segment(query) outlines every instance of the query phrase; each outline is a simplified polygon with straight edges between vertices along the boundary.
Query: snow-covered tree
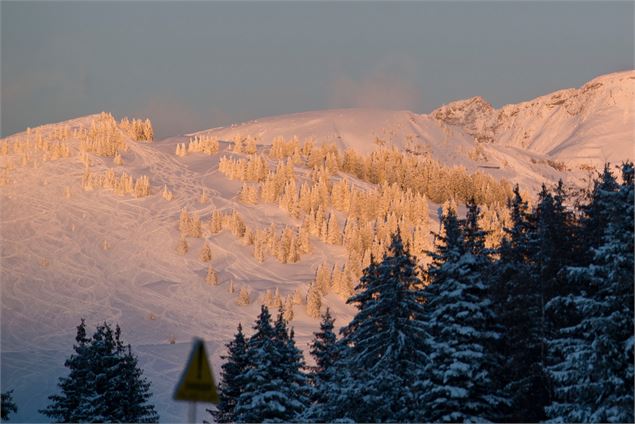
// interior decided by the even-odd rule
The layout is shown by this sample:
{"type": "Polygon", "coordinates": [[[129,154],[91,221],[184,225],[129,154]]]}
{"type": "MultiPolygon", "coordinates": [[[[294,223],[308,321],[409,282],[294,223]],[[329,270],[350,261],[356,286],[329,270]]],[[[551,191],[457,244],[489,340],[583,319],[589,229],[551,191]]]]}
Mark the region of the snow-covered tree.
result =
{"type": "Polygon", "coordinates": [[[221,423],[230,423],[236,421],[235,414],[235,408],[237,400],[242,392],[242,388],[244,383],[241,379],[241,375],[245,372],[248,363],[247,352],[247,342],[243,333],[241,323],[238,328],[233,340],[226,345],[227,350],[227,354],[220,358],[225,361],[221,367],[221,379],[219,385],[219,403],[215,411],[210,411],[216,422],[221,423]]]}
{"type": "Polygon", "coordinates": [[[83,318],[80,324],[77,328],[75,339],[76,343],[73,347],[74,353],[67,358],[64,365],[69,369],[69,376],[59,378],[58,386],[61,390],[61,394],[55,394],[48,397],[51,403],[48,407],[40,412],[56,422],[82,422],[91,421],[91,417],[88,413],[87,408],[87,404],[90,400],[93,394],[90,389],[91,385],[90,366],[90,339],[86,333],[86,326],[83,318]]]}
{"type": "Polygon", "coordinates": [[[272,297],[271,305],[272,309],[276,309],[277,310],[283,307],[282,296],[281,298],[280,292],[278,287],[277,286],[272,297]]]}
{"type": "MultiPolygon", "coordinates": [[[[581,225],[580,244],[587,247],[596,248],[602,244],[602,239],[606,228],[611,217],[613,197],[612,193],[618,191],[619,185],[609,165],[610,164],[606,164],[600,176],[593,181],[593,189],[588,195],[588,202],[581,207],[581,225]]],[[[593,259],[593,251],[590,249],[580,252],[588,264],[593,259]]]]}
{"type": "Polygon", "coordinates": [[[183,255],[187,254],[189,248],[186,240],[185,237],[181,237],[178,242],[176,248],[177,253],[181,255],[183,255]]]}
{"type": "Polygon", "coordinates": [[[242,391],[237,400],[234,410],[234,418],[236,422],[257,422],[272,421],[285,422],[297,420],[305,405],[305,398],[300,369],[302,364],[300,351],[295,347],[293,339],[287,332],[283,318],[279,317],[274,328],[271,324],[271,318],[267,307],[263,305],[261,311],[254,328],[255,332],[250,338],[247,344],[247,358],[248,362],[245,371],[238,377],[242,383],[242,391]]]}
{"type": "Polygon", "coordinates": [[[326,403],[335,403],[334,408],[337,414],[348,408],[344,416],[335,416],[329,418],[346,418],[361,422],[378,421],[416,421],[418,417],[414,388],[416,381],[417,371],[427,364],[426,343],[429,337],[426,325],[423,320],[422,285],[414,259],[404,246],[399,232],[397,232],[381,262],[372,264],[364,271],[354,295],[346,302],[357,306],[358,312],[350,323],[341,330],[342,335],[341,344],[345,346],[338,361],[339,386],[334,397],[326,403]]]}
{"type": "Polygon", "coordinates": [[[220,210],[214,210],[210,219],[209,225],[209,229],[212,234],[216,234],[223,230],[223,216],[220,210]]]}
{"type": "Polygon", "coordinates": [[[481,250],[484,242],[482,233],[475,222],[474,211],[466,218],[465,230],[458,221],[451,207],[443,218],[444,235],[438,237],[437,252],[432,254],[433,261],[428,270],[430,283],[424,290],[426,302],[425,317],[432,337],[430,341],[430,359],[420,376],[420,380],[417,384],[421,409],[417,420],[430,422],[451,421],[483,421],[496,420],[502,407],[506,406],[506,399],[497,393],[494,373],[500,362],[495,347],[501,335],[497,331],[493,305],[488,296],[488,260],[481,250]]]}
{"type": "Polygon", "coordinates": [[[294,316],[294,307],[293,296],[288,294],[285,298],[284,307],[284,317],[285,321],[290,322],[293,320],[294,316]]]}
{"type": "Polygon", "coordinates": [[[323,421],[320,416],[312,416],[314,412],[318,412],[323,408],[323,404],[328,401],[327,393],[331,388],[331,384],[335,382],[335,364],[338,358],[337,338],[334,329],[334,319],[331,315],[328,307],[322,316],[322,320],[320,324],[320,331],[314,333],[312,342],[310,345],[310,353],[313,357],[315,361],[315,366],[309,368],[309,372],[308,377],[312,390],[311,394],[312,410],[308,412],[307,416],[318,421],[323,421]]]}
{"type": "Polygon", "coordinates": [[[326,242],[332,244],[341,244],[341,230],[338,223],[336,218],[335,213],[331,213],[328,219],[326,237],[326,242]]]}
{"type": "Polygon", "coordinates": [[[199,254],[199,259],[203,262],[209,262],[212,258],[212,252],[210,247],[206,240],[205,240],[202,248],[199,254]]]}
{"type": "Polygon", "coordinates": [[[185,236],[189,234],[190,223],[191,221],[189,214],[186,209],[181,209],[181,211],[179,217],[179,231],[182,236],[185,236]]]}
{"type": "Polygon", "coordinates": [[[162,196],[165,200],[170,201],[173,199],[173,194],[169,189],[168,191],[167,185],[164,185],[163,191],[162,192],[162,196]]]}
{"type": "MultiPolygon", "coordinates": [[[[608,210],[591,205],[586,209],[592,213],[585,217],[588,221],[603,224],[600,246],[592,246],[595,241],[593,237],[584,238],[589,244],[591,263],[586,266],[566,267],[567,284],[566,293],[554,297],[546,306],[547,313],[554,318],[566,314],[568,318],[549,341],[550,361],[549,371],[554,385],[554,400],[545,410],[552,421],[560,422],[632,422],[634,418],[633,373],[634,326],[633,293],[634,246],[633,241],[634,192],[632,162],[623,166],[623,185],[618,187],[607,183],[606,169],[603,180],[597,183],[592,202],[601,202],[608,210]],[[600,213],[602,217],[593,217],[593,213],[600,213]]],[[[562,318],[555,318],[555,322],[562,322],[562,318]]]]}
{"type": "Polygon", "coordinates": [[[202,230],[200,217],[198,213],[193,213],[190,222],[188,235],[191,237],[200,238],[202,235],[202,230]]]}
{"type": "Polygon", "coordinates": [[[322,303],[320,290],[316,286],[315,284],[311,284],[308,290],[306,297],[306,311],[309,316],[315,318],[320,318],[320,311],[322,303]]]}
{"type": "Polygon", "coordinates": [[[62,393],[50,396],[51,404],[40,413],[60,422],[157,422],[159,418],[152,404],[147,403],[151,396],[149,383],[138,366],[136,357],[132,354],[130,346],[123,343],[118,325],[114,330],[106,323],[98,326],[91,339],[86,336],[85,324],[83,320],[77,328],[75,351],[67,360],[65,364],[70,370],[69,377],[61,378],[59,383],[62,393]]]}
{"type": "Polygon", "coordinates": [[[498,250],[499,259],[494,265],[492,276],[493,284],[492,297],[503,335],[498,346],[503,361],[497,373],[498,386],[510,400],[510,406],[503,411],[503,420],[511,422],[537,422],[545,419],[544,409],[550,397],[549,388],[550,384],[544,368],[542,351],[544,347],[542,335],[540,282],[534,277],[530,261],[530,248],[528,239],[531,229],[527,202],[523,200],[518,185],[514,189],[514,196],[509,203],[511,226],[505,229],[505,236],[498,250]]]}
{"type": "Polygon", "coordinates": [[[237,304],[242,305],[246,305],[250,304],[251,300],[250,299],[250,294],[248,288],[244,287],[242,287],[239,293],[239,297],[237,301],[237,304]]]}
{"type": "Polygon", "coordinates": [[[213,267],[210,265],[207,272],[206,281],[207,283],[212,285],[215,286],[219,284],[219,280],[218,279],[217,274],[213,267]]]}

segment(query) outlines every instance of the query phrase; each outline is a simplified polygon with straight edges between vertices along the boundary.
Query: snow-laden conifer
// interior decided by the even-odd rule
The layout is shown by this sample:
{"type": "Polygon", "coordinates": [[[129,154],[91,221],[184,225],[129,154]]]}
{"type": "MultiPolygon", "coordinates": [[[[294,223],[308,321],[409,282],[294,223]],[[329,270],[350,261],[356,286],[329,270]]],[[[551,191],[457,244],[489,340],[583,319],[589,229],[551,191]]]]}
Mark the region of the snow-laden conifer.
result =
{"type": "MultiPolygon", "coordinates": [[[[592,202],[598,202],[609,210],[591,204],[586,209],[591,212],[586,217],[587,222],[603,224],[600,246],[589,245],[591,261],[588,265],[566,268],[566,293],[555,297],[545,306],[549,316],[560,316],[566,314],[567,318],[549,342],[550,360],[549,370],[554,386],[554,400],[545,410],[551,420],[558,422],[632,422],[634,416],[633,407],[633,351],[634,345],[633,322],[633,220],[634,208],[632,163],[623,166],[623,183],[621,187],[611,183],[606,170],[601,181],[597,183],[592,202]],[[603,215],[598,218],[593,213],[603,215]]],[[[594,244],[594,238],[587,231],[585,240],[594,244]]],[[[555,322],[563,323],[562,317],[555,322]]]]}
{"type": "Polygon", "coordinates": [[[505,421],[516,422],[537,422],[545,419],[544,409],[549,399],[549,381],[544,369],[542,349],[543,345],[541,323],[541,306],[540,285],[534,274],[530,260],[530,247],[528,243],[531,227],[527,202],[523,200],[517,185],[513,197],[509,203],[511,226],[505,229],[505,235],[498,250],[499,260],[494,264],[492,297],[499,322],[502,327],[502,338],[497,347],[503,359],[501,366],[496,374],[497,386],[509,398],[511,405],[502,412],[502,417],[505,421]]]}
{"type": "Polygon", "coordinates": [[[250,338],[247,344],[247,353],[248,363],[245,370],[239,377],[242,384],[242,391],[237,401],[234,411],[234,418],[236,422],[256,422],[273,421],[282,422],[297,421],[306,404],[306,390],[300,370],[302,363],[300,351],[296,348],[292,337],[287,332],[283,317],[279,317],[274,328],[271,323],[271,318],[267,307],[263,305],[261,311],[254,328],[255,332],[250,338]]]}
{"type": "Polygon", "coordinates": [[[209,262],[212,258],[212,252],[210,247],[207,241],[204,241],[203,245],[199,254],[199,259],[203,262],[209,262]]]}
{"type": "Polygon", "coordinates": [[[137,358],[132,354],[130,346],[123,343],[118,325],[114,330],[106,323],[98,326],[91,339],[86,336],[84,320],[77,328],[75,351],[64,364],[70,369],[69,377],[61,378],[59,383],[62,393],[50,396],[52,404],[40,412],[59,422],[157,422],[159,418],[152,404],[148,402],[151,397],[150,384],[137,364],[137,358]]]}
{"type": "Polygon", "coordinates": [[[427,364],[426,343],[429,335],[423,318],[422,285],[415,261],[403,244],[400,234],[396,233],[381,262],[372,264],[364,271],[354,295],[347,301],[358,308],[358,312],[349,324],[341,330],[343,347],[338,364],[338,388],[328,403],[335,402],[334,411],[336,415],[328,419],[346,418],[364,422],[375,421],[415,421],[417,408],[414,389],[418,369],[427,364]]]}
{"type": "Polygon", "coordinates": [[[495,420],[506,401],[497,393],[493,373],[498,363],[494,347],[501,335],[496,331],[494,309],[488,294],[488,260],[483,252],[484,235],[478,227],[475,215],[477,211],[474,205],[466,220],[465,229],[460,225],[452,207],[443,218],[444,235],[439,237],[440,242],[428,271],[430,282],[425,291],[425,319],[432,336],[430,343],[430,358],[417,384],[420,406],[418,421],[440,422],[479,421],[495,420]]]}
{"type": "Polygon", "coordinates": [[[307,292],[306,299],[306,308],[307,314],[311,317],[316,318],[320,318],[320,311],[322,303],[320,291],[315,284],[311,284],[307,292]]]}
{"type": "Polygon", "coordinates": [[[235,408],[237,400],[242,392],[242,388],[244,383],[241,379],[241,375],[245,372],[248,363],[247,352],[247,343],[243,333],[241,323],[238,328],[233,340],[226,345],[227,350],[227,354],[220,357],[225,361],[221,367],[221,378],[218,391],[219,399],[219,403],[215,411],[210,411],[216,422],[221,423],[230,423],[236,421],[234,408],[235,408]]]}
{"type": "Polygon", "coordinates": [[[321,422],[329,420],[327,404],[329,401],[329,392],[332,392],[336,383],[336,369],[335,365],[338,358],[339,349],[337,345],[337,339],[334,330],[334,320],[328,307],[323,315],[319,332],[315,332],[313,336],[313,340],[310,345],[310,353],[313,357],[315,361],[315,365],[309,368],[308,380],[311,388],[310,403],[309,407],[305,412],[303,417],[308,421],[314,421],[321,422]]]}
{"type": "Polygon", "coordinates": [[[212,266],[210,266],[212,265],[208,266],[208,269],[206,277],[206,282],[214,286],[218,285],[219,283],[218,277],[216,272],[212,266]]]}

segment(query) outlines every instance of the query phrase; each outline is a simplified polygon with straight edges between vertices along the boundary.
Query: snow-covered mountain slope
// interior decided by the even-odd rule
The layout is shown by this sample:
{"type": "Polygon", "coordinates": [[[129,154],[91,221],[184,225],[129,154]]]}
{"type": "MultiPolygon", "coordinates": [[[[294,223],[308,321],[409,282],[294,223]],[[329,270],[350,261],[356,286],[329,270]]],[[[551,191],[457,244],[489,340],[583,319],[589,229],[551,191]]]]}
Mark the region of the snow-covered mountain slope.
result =
{"type": "MultiPolygon", "coordinates": [[[[14,154],[8,156],[13,162],[8,184],[0,187],[1,390],[13,389],[19,409],[12,422],[41,422],[46,419],[36,411],[48,405],[47,396],[56,392],[57,377],[67,374],[63,361],[72,351],[75,328],[83,316],[90,328],[105,320],[121,324],[125,341],[131,343],[153,385],[154,401],[163,422],[185,421],[188,404],[172,401],[172,394],[189,353],[193,336],[205,338],[217,377],[220,369],[220,358],[240,321],[248,332],[257,315],[265,290],[278,288],[283,296],[299,288],[305,292],[318,264],[342,255],[342,248],[313,241],[314,251],[295,264],[281,264],[269,257],[262,265],[254,259],[251,250],[227,231],[206,238],[212,249],[212,264],[218,273],[220,285],[213,287],[205,282],[207,267],[198,257],[203,239],[188,239],[189,251],[184,257],[175,253],[175,246],[179,239],[178,218],[183,207],[207,217],[215,209],[236,209],[249,225],[266,227],[272,224],[297,224],[276,206],[247,206],[237,201],[240,182],[228,180],[218,172],[219,156],[191,155],[181,158],[174,155],[176,144],[187,139],[178,137],[151,144],[129,142],[130,150],[122,155],[124,165],[116,166],[111,158],[91,157],[93,173],[103,172],[110,167],[134,176],[150,175],[151,195],[147,197],[119,196],[110,190],[96,189],[86,192],[81,185],[84,166],[78,153],[78,143],[72,143],[72,157],[21,166],[14,154]],[[237,305],[238,292],[243,286],[250,290],[251,305],[237,305]],[[170,202],[162,198],[161,190],[165,184],[175,196],[170,202]],[[202,192],[209,198],[204,204],[199,201],[202,192]],[[230,280],[237,292],[228,293],[230,280]]],[[[306,315],[304,306],[297,305],[293,322],[299,347],[305,348],[319,323],[306,315]]],[[[327,295],[328,302],[341,324],[350,319],[352,310],[336,295],[327,295]]],[[[90,121],[91,116],[58,125],[72,124],[76,128],[90,121]]]]}
{"type": "Polygon", "coordinates": [[[626,159],[635,160],[635,71],[627,71],[597,77],[578,89],[564,89],[532,100],[495,109],[485,100],[479,97],[454,102],[436,109],[431,114],[418,114],[407,111],[392,111],[372,109],[347,109],[307,112],[260,119],[225,127],[201,131],[195,134],[207,134],[220,139],[232,139],[236,137],[256,137],[259,143],[270,144],[275,137],[310,139],[323,143],[334,143],[342,148],[351,148],[359,152],[370,153],[380,144],[425,153],[449,165],[462,165],[471,171],[481,169],[499,178],[507,178],[535,190],[544,180],[553,182],[560,178],[573,184],[592,167],[600,167],[607,161],[618,163],[626,159]],[[560,172],[565,168],[573,172],[560,172]]]}
{"type": "Polygon", "coordinates": [[[481,97],[457,101],[441,107],[431,113],[434,118],[449,125],[458,127],[478,141],[523,149],[563,162],[569,167],[586,164],[600,167],[605,161],[617,162],[634,157],[635,125],[635,71],[627,71],[597,77],[577,89],[566,89],[545,95],[532,100],[495,109],[481,97]]]}
{"type": "MultiPolygon", "coordinates": [[[[125,340],[132,344],[153,384],[154,400],[163,421],[183,421],[187,406],[170,399],[189,352],[191,337],[204,337],[217,374],[224,348],[239,322],[250,328],[266,290],[278,288],[284,296],[298,288],[306,290],[317,266],[324,261],[333,263],[345,256],[344,248],[312,240],[312,251],[295,264],[281,264],[269,256],[263,264],[255,260],[251,246],[246,246],[227,231],[205,237],[212,249],[212,265],[219,273],[220,286],[206,284],[207,265],[197,258],[204,239],[188,239],[189,252],[182,257],[174,250],[179,239],[178,218],[182,207],[208,218],[213,210],[237,210],[249,226],[264,228],[271,224],[299,226],[300,221],[275,205],[248,205],[237,200],[241,182],[229,180],[219,172],[219,161],[236,137],[256,137],[260,151],[276,137],[311,139],[368,154],[381,145],[392,146],[451,165],[458,165],[519,183],[526,189],[536,189],[543,181],[554,182],[560,177],[575,182],[586,172],[581,165],[599,165],[605,160],[633,159],[633,89],[634,71],[599,77],[578,90],[570,89],[497,110],[478,98],[447,105],[426,116],[406,111],[352,109],[309,112],[270,118],[198,132],[220,140],[220,153],[210,156],[199,153],[176,157],[176,144],[186,142],[189,137],[174,137],[148,144],[128,141],[129,150],[122,154],[123,165],[117,165],[112,157],[81,156],[80,143],[71,133],[89,128],[96,114],[40,128],[45,139],[69,130],[70,157],[43,160],[41,153],[10,152],[0,156],[0,379],[2,390],[12,389],[20,410],[11,420],[18,422],[45,420],[36,410],[47,405],[47,396],[55,392],[58,377],[66,374],[64,359],[71,351],[75,328],[82,316],[91,327],[103,320],[120,322],[125,340]],[[108,189],[83,190],[82,179],[88,159],[92,173],[103,174],[110,168],[137,177],[147,175],[150,179],[150,197],[119,196],[108,189]],[[252,302],[246,306],[237,305],[238,289],[249,288],[252,302]],[[169,201],[160,196],[165,185],[175,196],[169,201]],[[233,281],[237,292],[228,293],[229,282],[233,281]]],[[[293,322],[299,346],[304,349],[318,323],[298,304],[293,322]]],[[[348,322],[354,311],[338,297],[328,293],[326,302],[334,311],[338,326],[348,322]]],[[[13,146],[26,136],[22,133],[0,140],[13,146]]],[[[435,217],[437,205],[430,205],[430,214],[435,217]]]]}

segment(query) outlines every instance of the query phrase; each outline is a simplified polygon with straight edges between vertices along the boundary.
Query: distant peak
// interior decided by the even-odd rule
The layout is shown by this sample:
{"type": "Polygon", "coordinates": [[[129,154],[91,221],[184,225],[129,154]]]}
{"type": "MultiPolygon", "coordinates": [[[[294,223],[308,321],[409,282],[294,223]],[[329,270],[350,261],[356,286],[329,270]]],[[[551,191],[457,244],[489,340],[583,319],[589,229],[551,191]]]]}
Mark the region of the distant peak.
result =
{"type": "Polygon", "coordinates": [[[455,101],[440,107],[434,110],[431,115],[436,119],[452,125],[461,124],[472,122],[479,117],[491,113],[494,109],[492,105],[480,96],[476,96],[467,99],[455,101]]]}

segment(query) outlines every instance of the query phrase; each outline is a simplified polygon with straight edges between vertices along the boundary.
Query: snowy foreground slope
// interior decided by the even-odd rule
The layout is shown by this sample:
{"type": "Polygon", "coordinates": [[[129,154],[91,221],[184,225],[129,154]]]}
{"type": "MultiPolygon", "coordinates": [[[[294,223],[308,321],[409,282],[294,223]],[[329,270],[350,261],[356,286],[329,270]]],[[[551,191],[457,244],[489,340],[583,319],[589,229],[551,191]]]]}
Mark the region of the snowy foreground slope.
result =
{"type": "MultiPolygon", "coordinates": [[[[132,344],[153,384],[157,409],[164,421],[180,421],[186,418],[185,406],[170,399],[188,354],[192,337],[204,337],[216,370],[220,368],[219,355],[224,353],[223,344],[231,338],[239,321],[249,328],[259,311],[259,303],[265,290],[278,287],[283,295],[305,286],[312,279],[315,267],[327,257],[341,254],[341,248],[316,244],[315,252],[297,264],[282,265],[269,257],[263,265],[256,262],[249,247],[243,245],[226,231],[209,238],[213,256],[212,264],[218,272],[221,285],[213,287],[205,282],[207,266],[197,259],[203,240],[189,239],[190,251],[185,257],[176,254],[179,212],[184,206],[203,215],[217,208],[234,207],[250,222],[266,225],[291,221],[277,207],[260,205],[248,208],[235,199],[241,183],[229,181],[217,172],[219,154],[212,157],[205,155],[177,158],[174,154],[176,143],[184,140],[177,138],[153,144],[130,143],[131,150],[123,155],[124,167],[131,175],[151,174],[153,195],[144,198],[122,197],[105,190],[84,191],[80,184],[83,168],[77,157],[43,163],[37,168],[17,168],[10,184],[1,188],[2,262],[2,388],[12,388],[20,409],[15,421],[40,421],[44,419],[36,411],[47,404],[47,396],[56,390],[57,377],[65,373],[64,358],[70,353],[76,325],[83,316],[91,327],[103,320],[118,322],[122,327],[125,339],[132,344]],[[228,293],[228,283],[232,279],[237,289],[249,286],[253,302],[247,306],[237,306],[238,293],[228,293]],[[160,196],[164,183],[175,193],[170,203],[160,196]],[[204,205],[198,201],[204,191],[210,200],[204,205]],[[70,197],[65,197],[65,187],[70,187],[70,197]]],[[[297,306],[293,323],[300,346],[305,346],[318,322],[307,317],[302,306],[297,306]]],[[[350,318],[350,312],[337,297],[329,300],[341,322],[350,318]]],[[[111,166],[112,159],[94,159],[94,167],[111,166]]]]}
{"type": "MultiPolygon", "coordinates": [[[[77,142],[71,141],[71,157],[43,162],[30,158],[23,166],[18,155],[0,157],[0,168],[12,168],[0,190],[1,390],[13,389],[19,409],[12,422],[44,421],[37,410],[47,405],[47,396],[56,390],[57,378],[67,372],[62,363],[71,351],[75,327],[83,316],[90,327],[104,320],[120,323],[125,341],[131,343],[153,385],[154,401],[162,421],[184,421],[187,406],[170,399],[187,357],[192,337],[204,337],[216,371],[220,370],[220,358],[239,321],[251,328],[265,290],[278,288],[283,295],[307,287],[318,264],[344,255],[344,248],[311,240],[313,251],[296,264],[281,264],[271,257],[258,264],[250,250],[227,231],[207,237],[221,284],[213,287],[205,282],[207,266],[198,259],[202,239],[189,239],[189,254],[180,257],[174,250],[179,239],[178,220],[182,207],[206,216],[216,209],[236,209],[249,225],[265,227],[272,223],[297,225],[301,223],[275,205],[246,205],[237,200],[241,182],[227,180],[217,168],[230,143],[220,141],[220,153],[210,156],[203,154],[175,155],[176,145],[188,141],[189,136],[175,137],[148,144],[128,141],[129,150],[122,155],[123,165],[115,165],[113,159],[90,156],[93,172],[105,172],[108,168],[150,178],[150,197],[121,196],[105,189],[84,190],[81,184],[84,167],[77,142]],[[251,290],[251,304],[239,307],[237,291],[244,286],[251,290]],[[160,195],[165,184],[175,196],[170,202],[160,195]],[[228,293],[229,280],[234,282],[237,292],[228,293]]],[[[482,170],[535,190],[543,180],[553,182],[560,178],[579,183],[589,168],[610,160],[634,159],[633,146],[635,71],[601,76],[579,89],[565,90],[516,105],[509,105],[497,110],[479,98],[455,102],[424,116],[409,112],[353,109],[300,113],[199,132],[226,141],[238,136],[256,137],[261,150],[277,136],[310,138],[367,154],[381,144],[428,155],[449,165],[461,164],[471,171],[482,170]]],[[[305,348],[318,323],[298,304],[293,322],[299,347],[305,348]]],[[[338,297],[329,293],[326,303],[333,309],[339,327],[348,321],[354,312],[338,297]]],[[[90,127],[91,116],[43,127],[44,134],[66,127],[73,129],[90,127]]],[[[24,134],[2,140],[11,143],[24,134]]]]}

